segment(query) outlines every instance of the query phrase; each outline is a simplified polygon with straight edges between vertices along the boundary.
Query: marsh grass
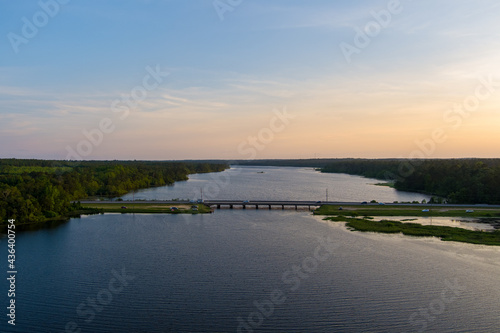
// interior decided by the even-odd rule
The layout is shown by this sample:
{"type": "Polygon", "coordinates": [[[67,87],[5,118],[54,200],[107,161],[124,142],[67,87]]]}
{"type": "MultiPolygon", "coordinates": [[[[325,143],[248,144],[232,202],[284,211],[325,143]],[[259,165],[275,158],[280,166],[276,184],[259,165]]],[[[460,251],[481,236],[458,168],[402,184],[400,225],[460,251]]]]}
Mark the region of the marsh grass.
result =
{"type": "Polygon", "coordinates": [[[404,206],[392,205],[386,204],[388,205],[368,205],[342,206],[342,210],[339,210],[340,206],[336,205],[324,205],[314,211],[314,215],[324,215],[347,216],[357,217],[360,216],[398,216],[421,217],[453,217],[500,218],[500,209],[496,208],[480,208],[472,206],[468,208],[467,207],[445,206],[438,206],[434,207],[430,205],[413,207],[410,205],[404,206]],[[475,211],[471,213],[466,213],[467,208],[475,211]],[[429,209],[429,212],[423,212],[424,207],[425,208],[429,209]]]}
{"type": "Polygon", "coordinates": [[[374,232],[394,234],[401,233],[408,236],[425,237],[437,237],[444,241],[451,241],[478,244],[500,246],[500,229],[492,232],[480,231],[475,231],[452,227],[444,226],[435,226],[423,225],[415,223],[406,223],[395,221],[381,220],[383,221],[373,221],[368,219],[343,216],[332,216],[324,219],[339,222],[347,222],[346,226],[352,230],[364,232],[374,232]]]}

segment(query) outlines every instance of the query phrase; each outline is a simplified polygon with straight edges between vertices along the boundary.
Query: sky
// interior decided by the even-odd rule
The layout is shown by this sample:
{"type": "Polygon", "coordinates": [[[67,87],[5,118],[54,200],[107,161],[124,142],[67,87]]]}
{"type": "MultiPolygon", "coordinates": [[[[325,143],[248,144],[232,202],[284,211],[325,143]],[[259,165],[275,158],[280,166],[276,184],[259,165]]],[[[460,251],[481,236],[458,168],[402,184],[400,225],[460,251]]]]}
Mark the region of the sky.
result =
{"type": "Polygon", "coordinates": [[[0,0],[0,158],[15,158],[109,160],[253,159],[282,158],[421,158],[500,157],[500,19],[500,4],[494,0],[386,0],[382,1],[288,0],[68,0],[14,1],[0,0]]]}

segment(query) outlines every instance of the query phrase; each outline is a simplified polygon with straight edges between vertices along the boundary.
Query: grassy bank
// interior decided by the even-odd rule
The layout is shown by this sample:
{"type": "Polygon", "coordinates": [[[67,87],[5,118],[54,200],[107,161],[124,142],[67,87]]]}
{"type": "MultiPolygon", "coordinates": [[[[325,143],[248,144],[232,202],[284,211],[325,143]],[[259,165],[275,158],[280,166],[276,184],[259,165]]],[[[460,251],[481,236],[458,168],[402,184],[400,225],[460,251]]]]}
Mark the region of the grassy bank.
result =
{"type": "Polygon", "coordinates": [[[317,215],[324,215],[347,216],[353,217],[360,216],[409,216],[424,217],[428,216],[439,217],[456,217],[489,218],[500,217],[500,209],[496,208],[477,208],[472,205],[470,208],[449,206],[445,207],[419,206],[411,207],[413,206],[382,205],[342,206],[342,210],[339,210],[341,206],[329,205],[324,205],[313,212],[317,215]],[[469,209],[474,211],[470,213],[465,212],[469,209]],[[429,209],[429,212],[423,212],[424,209],[429,209]]]}
{"type": "Polygon", "coordinates": [[[88,209],[95,209],[103,213],[159,213],[163,214],[167,213],[172,214],[190,214],[209,213],[211,212],[210,208],[202,204],[190,204],[180,203],[178,204],[154,203],[155,204],[135,202],[133,203],[116,202],[111,203],[87,203],[81,204],[82,207],[88,209]],[[193,210],[192,205],[196,206],[198,208],[193,210]],[[173,210],[174,207],[178,209],[173,210]]]}
{"type": "Polygon", "coordinates": [[[444,226],[435,226],[423,225],[415,223],[406,223],[394,221],[374,221],[368,217],[375,216],[399,216],[420,217],[424,216],[443,217],[496,218],[500,217],[500,209],[491,208],[463,207],[438,207],[382,205],[342,206],[327,205],[323,205],[314,212],[313,214],[331,216],[324,219],[327,220],[341,222],[347,222],[345,225],[353,230],[364,232],[399,233],[410,236],[429,237],[437,237],[444,241],[455,241],[475,244],[492,245],[500,246],[500,229],[492,232],[465,230],[467,229],[444,226]],[[474,211],[466,214],[467,209],[474,211]],[[425,213],[423,209],[430,209],[425,213]],[[357,218],[361,216],[365,218],[357,218]]]}
{"type": "MultiPolygon", "coordinates": [[[[100,210],[91,208],[82,208],[77,210],[72,211],[66,214],[48,218],[42,219],[44,220],[34,222],[32,221],[22,221],[16,220],[15,224],[16,226],[16,230],[22,231],[26,230],[30,230],[32,231],[40,229],[54,227],[64,223],[68,222],[70,218],[77,218],[83,215],[87,215],[98,214],[102,213],[100,210]]],[[[7,233],[7,224],[0,224],[0,233],[7,233]]]]}
{"type": "Polygon", "coordinates": [[[347,222],[346,226],[354,230],[363,232],[396,233],[401,233],[408,236],[427,237],[437,237],[444,241],[452,241],[476,244],[491,245],[500,246],[500,230],[489,232],[475,231],[458,228],[443,226],[429,226],[412,223],[405,223],[385,220],[378,222],[363,218],[357,218],[342,216],[324,218],[327,220],[341,222],[347,222]]]}
{"type": "MultiPolygon", "coordinates": [[[[116,203],[95,203],[81,204],[81,208],[64,215],[48,218],[42,221],[34,222],[21,222],[16,220],[16,230],[36,230],[46,228],[55,227],[67,222],[71,218],[76,218],[82,215],[87,215],[109,213],[134,213],[157,214],[196,214],[211,213],[211,208],[201,204],[188,204],[182,203],[176,204],[154,203],[156,204],[138,203],[136,202],[132,204],[127,203],[125,207],[123,202],[118,202],[116,203]],[[193,209],[191,205],[196,205],[198,209],[193,209]],[[176,210],[172,210],[173,206],[177,208],[176,210]]],[[[0,225],[0,233],[7,233],[7,225],[5,224],[0,225]]]]}
{"type": "Polygon", "coordinates": [[[395,186],[393,182],[389,183],[390,182],[387,182],[383,183],[376,183],[372,185],[378,186],[382,186],[386,187],[395,188],[395,186]]]}

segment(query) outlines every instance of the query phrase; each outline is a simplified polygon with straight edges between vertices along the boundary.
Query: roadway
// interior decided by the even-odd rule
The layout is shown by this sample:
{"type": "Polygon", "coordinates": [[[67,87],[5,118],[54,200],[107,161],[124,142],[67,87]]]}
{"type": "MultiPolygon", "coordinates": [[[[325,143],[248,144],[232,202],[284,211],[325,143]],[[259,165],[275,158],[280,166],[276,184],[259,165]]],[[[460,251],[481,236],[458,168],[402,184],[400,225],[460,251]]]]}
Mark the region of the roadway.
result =
{"type": "MultiPolygon", "coordinates": [[[[450,208],[454,207],[467,208],[500,208],[500,205],[472,204],[428,204],[417,203],[372,203],[352,202],[330,201],[311,201],[289,200],[204,200],[202,203],[208,206],[310,206],[332,205],[343,206],[381,206],[379,205],[392,206],[429,207],[446,207],[450,208]]],[[[169,204],[176,205],[201,203],[197,201],[179,200],[137,200],[133,201],[129,200],[117,201],[118,200],[111,201],[81,200],[81,204],[104,203],[121,203],[125,205],[132,203],[157,204],[169,204]]]]}

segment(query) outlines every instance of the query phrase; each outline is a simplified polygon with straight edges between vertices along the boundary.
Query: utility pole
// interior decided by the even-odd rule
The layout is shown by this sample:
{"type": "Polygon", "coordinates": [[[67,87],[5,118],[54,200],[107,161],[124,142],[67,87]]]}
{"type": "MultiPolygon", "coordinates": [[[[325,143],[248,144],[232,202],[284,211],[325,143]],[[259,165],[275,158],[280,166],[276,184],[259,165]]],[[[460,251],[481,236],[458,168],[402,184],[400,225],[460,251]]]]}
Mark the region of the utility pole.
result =
{"type": "Polygon", "coordinates": [[[326,202],[328,202],[328,188],[326,188],[326,202]]]}
{"type": "Polygon", "coordinates": [[[200,188],[201,198],[202,202],[203,200],[203,188],[200,188]]]}
{"type": "Polygon", "coordinates": [[[431,219],[430,225],[433,225],[432,214],[432,207],[433,203],[431,203],[430,214],[430,221],[431,219]]]}

